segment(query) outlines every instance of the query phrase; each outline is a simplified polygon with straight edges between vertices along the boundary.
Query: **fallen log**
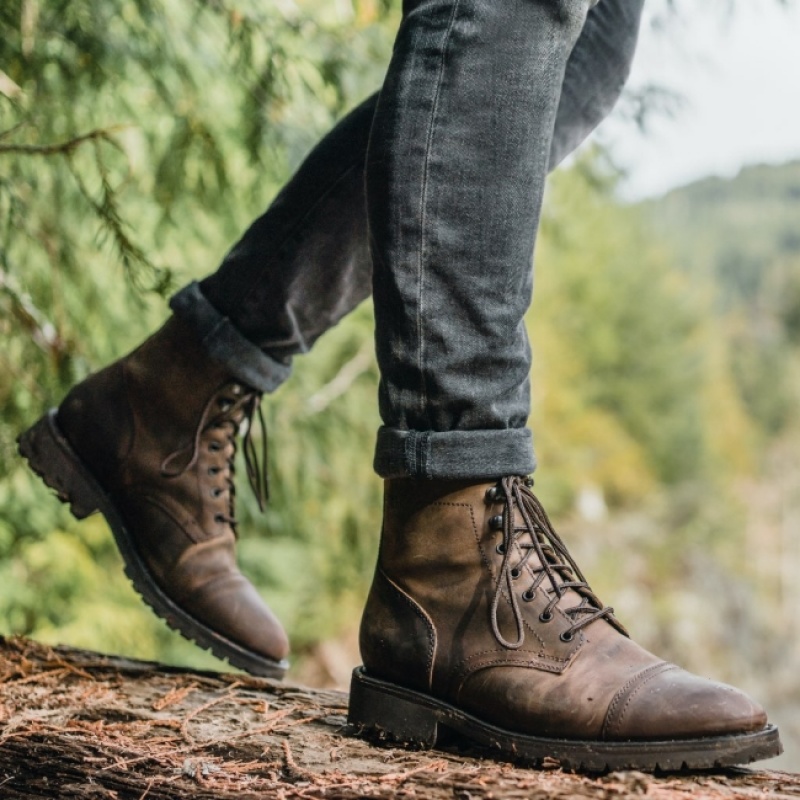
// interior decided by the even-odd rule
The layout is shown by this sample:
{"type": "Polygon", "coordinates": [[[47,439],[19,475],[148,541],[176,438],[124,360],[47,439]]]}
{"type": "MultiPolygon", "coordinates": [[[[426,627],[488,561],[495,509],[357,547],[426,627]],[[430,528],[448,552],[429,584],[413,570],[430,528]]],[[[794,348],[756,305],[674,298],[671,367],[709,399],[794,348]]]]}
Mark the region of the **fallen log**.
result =
{"type": "Polygon", "coordinates": [[[233,800],[321,798],[444,798],[460,800],[647,797],[662,800],[714,800],[757,797],[800,798],[800,774],[740,769],[689,774],[647,775],[635,771],[592,776],[565,773],[557,768],[534,770],[485,758],[454,743],[442,751],[413,751],[370,743],[358,737],[346,724],[347,694],[339,691],[313,690],[238,674],[197,672],[62,647],[51,648],[22,638],[0,638],[0,799],[5,800],[40,799],[79,800],[233,800]]]}

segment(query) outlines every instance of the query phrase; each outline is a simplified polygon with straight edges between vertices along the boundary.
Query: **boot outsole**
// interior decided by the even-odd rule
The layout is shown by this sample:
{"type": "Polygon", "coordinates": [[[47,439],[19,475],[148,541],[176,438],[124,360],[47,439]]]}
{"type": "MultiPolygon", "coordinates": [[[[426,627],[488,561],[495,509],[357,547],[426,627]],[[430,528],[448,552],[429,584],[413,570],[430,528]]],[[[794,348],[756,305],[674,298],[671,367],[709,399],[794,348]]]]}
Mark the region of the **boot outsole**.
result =
{"type": "Polygon", "coordinates": [[[107,520],[123,559],[125,573],[144,602],[173,629],[202,648],[235,667],[257,676],[278,679],[283,677],[288,667],[287,660],[277,661],[252,651],[225,637],[191,615],[172,600],[157,583],[141,557],[113,500],[103,489],[60,431],[56,417],[57,409],[52,409],[29,429],[20,435],[17,440],[19,452],[28,462],[31,468],[57,495],[59,500],[69,505],[72,514],[79,520],[99,511],[107,520]]]}
{"type": "Polygon", "coordinates": [[[432,748],[448,732],[454,732],[503,758],[536,766],[557,761],[563,769],[584,772],[604,772],[623,769],[651,772],[722,768],[745,764],[779,755],[782,751],[777,727],[770,725],[758,732],[690,739],[653,741],[586,741],[539,737],[511,732],[485,722],[453,706],[422,693],[371,677],[359,666],[352,674],[348,723],[369,738],[424,748],[432,748]]]}

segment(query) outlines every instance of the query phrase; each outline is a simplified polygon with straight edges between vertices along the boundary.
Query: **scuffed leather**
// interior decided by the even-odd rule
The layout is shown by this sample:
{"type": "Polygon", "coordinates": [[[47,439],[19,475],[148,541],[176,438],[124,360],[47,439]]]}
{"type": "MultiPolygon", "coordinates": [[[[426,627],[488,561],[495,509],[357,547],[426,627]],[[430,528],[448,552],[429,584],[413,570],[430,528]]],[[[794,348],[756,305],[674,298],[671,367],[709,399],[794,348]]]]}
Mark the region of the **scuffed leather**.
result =
{"type": "Polygon", "coordinates": [[[206,355],[188,326],[174,318],[131,354],[76,385],[58,408],[57,423],[75,451],[113,500],[144,563],[163,591],[175,602],[214,631],[269,658],[281,661],[288,653],[288,638],[279,622],[238,568],[235,556],[235,535],[227,518],[229,498],[220,468],[229,446],[224,431],[211,428],[193,466],[181,472],[183,460],[188,463],[199,421],[206,403],[231,380],[230,372],[206,355]],[[164,463],[176,452],[178,464],[164,463]],[[211,451],[211,442],[220,449],[211,451]]]}
{"type": "MultiPolygon", "coordinates": [[[[574,622],[564,611],[582,601],[573,589],[566,590],[549,623],[538,619],[551,597],[541,588],[530,602],[519,600],[526,635],[520,648],[502,647],[490,627],[490,606],[502,557],[496,550],[499,534],[488,525],[491,517],[499,513],[498,504],[485,501],[486,492],[494,483],[402,480],[387,481],[383,532],[376,578],[365,609],[361,632],[362,655],[367,673],[412,689],[421,689],[504,729],[532,735],[590,740],[656,740],[721,735],[761,730],[767,722],[765,712],[744,694],[728,686],[695,676],[646,652],[609,621],[601,617],[575,633],[570,643],[559,638],[574,622]],[[406,598],[406,602],[385,601],[387,580],[406,598]],[[423,686],[419,677],[429,673],[428,686],[423,686]],[[418,622],[421,614],[431,625],[418,622]]],[[[497,611],[501,633],[513,641],[516,630],[508,596],[497,611]]],[[[529,583],[523,572],[514,585],[521,594],[529,583]]]]}

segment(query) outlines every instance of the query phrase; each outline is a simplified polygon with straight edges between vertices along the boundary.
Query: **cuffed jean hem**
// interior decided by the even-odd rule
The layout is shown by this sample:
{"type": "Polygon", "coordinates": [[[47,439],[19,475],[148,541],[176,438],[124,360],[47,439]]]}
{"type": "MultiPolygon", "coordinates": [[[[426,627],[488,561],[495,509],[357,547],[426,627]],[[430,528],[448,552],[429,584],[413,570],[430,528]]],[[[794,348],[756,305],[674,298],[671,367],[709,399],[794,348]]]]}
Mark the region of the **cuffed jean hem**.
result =
{"type": "Polygon", "coordinates": [[[478,430],[440,432],[424,431],[410,431],[381,427],[378,434],[374,465],[375,470],[381,478],[395,478],[408,477],[428,479],[493,479],[509,475],[526,475],[534,471],[536,464],[531,433],[528,429],[478,430]]]}
{"type": "Polygon", "coordinates": [[[250,387],[262,392],[273,392],[290,376],[291,367],[272,358],[242,334],[227,317],[223,316],[204,296],[197,282],[192,282],[175,294],[170,301],[170,307],[176,316],[193,328],[210,357],[224,364],[235,378],[250,387]]]}

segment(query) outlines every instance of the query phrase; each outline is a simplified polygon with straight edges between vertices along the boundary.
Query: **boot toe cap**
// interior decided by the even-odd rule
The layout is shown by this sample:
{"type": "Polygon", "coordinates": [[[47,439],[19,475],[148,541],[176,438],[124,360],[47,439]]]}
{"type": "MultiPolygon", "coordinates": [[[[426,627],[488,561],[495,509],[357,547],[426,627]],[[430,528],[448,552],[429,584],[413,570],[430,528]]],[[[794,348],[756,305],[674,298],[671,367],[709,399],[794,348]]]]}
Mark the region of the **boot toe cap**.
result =
{"type": "Polygon", "coordinates": [[[231,574],[205,584],[184,597],[185,608],[212,630],[248,649],[269,659],[279,662],[287,658],[289,651],[289,640],[281,624],[251,584],[241,574],[231,574]]]}
{"type": "MultiPolygon", "coordinates": [[[[161,613],[184,635],[200,643],[201,639],[210,643],[217,654],[221,651],[236,666],[243,664],[236,656],[236,645],[252,655],[281,663],[289,653],[288,638],[282,626],[255,588],[240,572],[236,561],[235,538],[230,529],[222,535],[201,539],[206,534],[192,514],[184,513],[173,497],[131,493],[125,506],[126,522],[136,536],[127,556],[133,567],[148,577],[145,582],[140,582],[140,592],[154,583],[173,606],[172,613],[161,613]],[[187,531],[200,540],[194,542],[187,531]],[[225,640],[234,644],[231,648],[225,640]]],[[[252,671],[246,663],[242,668],[252,671]]]]}
{"type": "Polygon", "coordinates": [[[683,739],[744,734],[764,729],[767,722],[766,712],[759,705],[744,693],[730,686],[696,676],[671,664],[662,664],[641,673],[620,689],[609,707],[604,726],[604,738],[608,740],[644,740],[683,739]]]}

